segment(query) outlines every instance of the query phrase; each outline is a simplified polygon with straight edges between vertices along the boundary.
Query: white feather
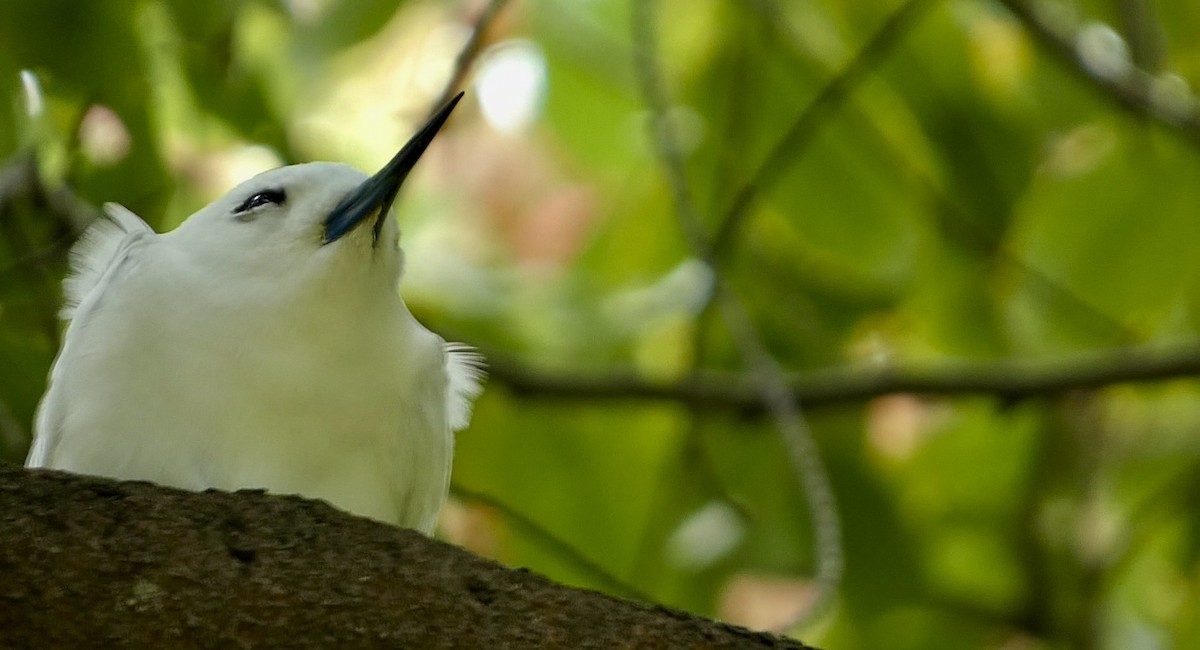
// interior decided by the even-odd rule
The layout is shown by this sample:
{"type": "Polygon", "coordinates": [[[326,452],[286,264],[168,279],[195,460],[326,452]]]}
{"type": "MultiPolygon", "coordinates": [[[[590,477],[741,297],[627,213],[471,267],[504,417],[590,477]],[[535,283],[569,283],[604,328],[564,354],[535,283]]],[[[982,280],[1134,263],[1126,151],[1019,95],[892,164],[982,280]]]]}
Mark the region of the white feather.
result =
{"type": "Polygon", "coordinates": [[[71,320],[79,306],[99,283],[104,274],[131,240],[144,235],[153,234],[152,229],[137,215],[120,204],[108,203],[104,205],[104,214],[89,226],[69,254],[70,272],[64,282],[64,305],[58,315],[64,320],[71,320]]]}
{"type": "Polygon", "coordinates": [[[459,343],[446,343],[444,347],[446,354],[447,391],[446,392],[448,420],[451,430],[457,431],[466,427],[470,421],[473,400],[481,394],[486,376],[486,362],[483,356],[467,345],[459,343]]]}

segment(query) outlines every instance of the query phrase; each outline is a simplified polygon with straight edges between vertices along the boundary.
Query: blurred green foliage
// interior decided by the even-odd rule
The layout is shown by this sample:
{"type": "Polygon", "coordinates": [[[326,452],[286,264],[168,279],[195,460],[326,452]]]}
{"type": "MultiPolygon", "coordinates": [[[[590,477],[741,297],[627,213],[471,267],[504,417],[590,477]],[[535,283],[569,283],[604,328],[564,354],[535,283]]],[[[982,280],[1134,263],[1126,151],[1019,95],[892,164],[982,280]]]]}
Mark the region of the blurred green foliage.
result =
{"type": "MultiPolygon", "coordinates": [[[[770,169],[721,271],[746,302],[770,352],[790,371],[1000,359],[1053,360],[1078,351],[1196,341],[1200,325],[1200,134],[1125,110],[996,1],[944,0],[905,25],[894,47],[878,53],[860,83],[770,169]]],[[[8,163],[0,178],[0,459],[20,463],[59,333],[54,318],[69,243],[99,203],[117,200],[166,230],[248,173],[288,162],[337,158],[368,168],[383,161],[439,93],[480,2],[244,1],[0,2],[0,147],[8,163]]],[[[831,476],[844,529],[845,579],[834,606],[797,632],[805,641],[832,648],[1155,648],[1200,645],[1200,437],[1200,387],[1189,379],[1025,399],[893,395],[808,413],[831,476]]],[[[703,279],[679,231],[638,88],[631,0],[513,0],[492,26],[467,79],[468,99],[428,157],[399,208],[410,260],[402,290],[419,316],[436,331],[536,365],[585,374],[618,367],[666,380],[697,366],[740,369],[736,346],[703,302],[703,279]],[[505,126],[491,113],[506,97],[483,88],[486,73],[516,96],[522,87],[494,64],[506,50],[533,72],[521,123],[505,126]]],[[[454,482],[506,505],[559,538],[556,545],[497,507],[465,497],[448,508],[441,534],[484,554],[578,585],[620,591],[558,546],[566,543],[635,590],[672,605],[753,625],[780,624],[811,595],[813,531],[786,454],[766,418],[720,407],[696,413],[672,401],[550,400],[511,391],[499,372],[459,441],[454,482]]],[[[668,0],[658,12],[658,56],[696,203],[711,228],[809,104],[900,7],[901,2],[668,0]]],[[[1200,3],[1147,0],[1046,1],[1039,14],[1072,24],[1080,48],[1100,42],[1102,65],[1139,65],[1155,76],[1146,96],[1194,102],[1186,87],[1200,81],[1200,3]]]]}

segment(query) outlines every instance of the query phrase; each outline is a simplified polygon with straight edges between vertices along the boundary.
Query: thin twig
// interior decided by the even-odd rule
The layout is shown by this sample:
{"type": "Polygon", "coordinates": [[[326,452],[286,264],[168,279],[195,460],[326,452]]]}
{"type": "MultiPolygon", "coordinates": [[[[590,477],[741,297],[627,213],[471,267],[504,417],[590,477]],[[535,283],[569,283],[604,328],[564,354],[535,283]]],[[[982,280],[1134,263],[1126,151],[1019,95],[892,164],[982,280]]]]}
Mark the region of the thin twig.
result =
{"type": "Polygon", "coordinates": [[[22,155],[14,162],[0,170],[0,233],[13,250],[22,252],[14,263],[6,265],[4,272],[19,273],[33,290],[30,294],[35,305],[28,315],[31,321],[38,320],[48,340],[55,340],[58,335],[57,306],[53,297],[56,292],[47,289],[58,283],[57,273],[51,266],[47,257],[29,254],[36,251],[34,238],[27,228],[30,218],[42,218],[48,222],[51,236],[56,240],[73,231],[75,215],[55,203],[39,175],[35,157],[31,153],[22,155]]]}
{"type": "Polygon", "coordinates": [[[839,74],[830,80],[778,141],[746,183],[740,187],[720,221],[712,243],[714,258],[723,258],[732,248],[754,198],[777,181],[781,173],[802,156],[826,122],[835,115],[852,93],[887,56],[927,9],[938,0],[909,0],[886,19],[884,23],[839,74]]]}
{"type": "Polygon", "coordinates": [[[26,265],[43,264],[60,256],[67,251],[76,238],[73,233],[58,237],[45,246],[27,253],[13,260],[8,264],[0,268],[0,278],[16,272],[26,265]]]}
{"type": "Polygon", "coordinates": [[[713,280],[712,291],[718,297],[722,315],[745,364],[753,374],[759,402],[770,412],[787,450],[808,505],[816,542],[816,598],[801,611],[789,628],[807,620],[833,599],[841,579],[843,565],[840,526],[832,491],[814,440],[797,402],[792,398],[781,370],[760,339],[748,315],[721,275],[714,253],[714,242],[705,232],[703,221],[695,205],[686,172],[683,156],[667,112],[667,97],[657,60],[656,3],[644,0],[636,3],[632,18],[635,41],[635,61],[643,96],[650,110],[652,136],[670,186],[678,223],[693,253],[711,267],[713,280]]]}
{"type": "Polygon", "coordinates": [[[754,375],[754,383],[783,440],[808,505],[815,539],[815,598],[804,606],[789,623],[781,627],[784,632],[811,620],[831,605],[838,591],[844,568],[841,527],[834,493],[812,432],[800,409],[800,403],[793,397],[782,369],[765,347],[744,306],[736,295],[722,283],[718,288],[718,306],[745,363],[754,375]]]}
{"type": "MultiPolygon", "coordinates": [[[[1032,266],[1010,251],[1003,240],[984,224],[974,211],[946,192],[936,180],[901,147],[896,146],[873,121],[863,117],[864,134],[875,139],[882,154],[877,163],[885,170],[907,170],[901,176],[934,207],[934,214],[943,216],[939,228],[950,238],[971,248],[997,257],[1000,262],[1016,268],[1038,290],[1080,317],[1075,320],[1102,337],[1104,345],[1129,345],[1138,339],[1128,327],[1044,272],[1032,266]]],[[[861,53],[834,78],[826,86],[795,123],[808,122],[805,131],[814,133],[798,139],[798,149],[793,155],[793,161],[801,156],[805,148],[839,110],[853,110],[845,101],[866,76],[860,72],[878,66],[898,41],[895,17],[885,22],[864,47],[874,52],[870,58],[861,53]],[[820,110],[823,101],[832,103],[828,109],[820,110]],[[845,87],[845,92],[834,92],[835,87],[845,87]]],[[[797,66],[801,66],[800,37],[784,18],[776,0],[759,0],[760,18],[765,26],[779,35],[786,46],[778,50],[797,66]]],[[[721,225],[729,230],[729,220],[743,218],[735,209],[739,207],[736,201],[721,225]]],[[[720,255],[729,252],[736,234],[731,231],[720,255]]],[[[912,28],[911,16],[903,22],[912,28]]]]}
{"type": "MultiPolygon", "coordinates": [[[[16,203],[23,201],[32,201],[38,213],[55,224],[52,240],[39,248],[33,248],[28,241],[12,241],[16,249],[25,251],[0,268],[0,278],[26,270],[26,266],[41,269],[64,254],[70,247],[76,238],[97,215],[98,211],[81,198],[66,184],[54,189],[47,188],[39,174],[35,158],[29,153],[0,169],[0,211],[7,210],[16,203]]],[[[57,309],[49,309],[52,315],[57,313],[57,309]]],[[[36,277],[29,282],[38,282],[36,277]]]]}
{"type": "MultiPolygon", "coordinates": [[[[1021,361],[939,362],[908,367],[841,368],[787,374],[786,382],[791,398],[810,407],[840,405],[898,393],[950,396],[982,395],[1009,401],[1059,395],[1072,391],[1128,383],[1140,383],[1200,377],[1200,341],[1168,348],[1160,346],[1134,346],[1071,356],[1047,361],[1021,361]]],[[[673,381],[649,380],[632,371],[611,371],[600,373],[558,372],[530,367],[497,353],[489,353],[489,378],[520,395],[547,399],[590,400],[667,401],[698,405],[703,408],[761,412],[763,407],[758,385],[744,373],[727,371],[704,371],[673,381]]]]}
{"type": "MultiPolygon", "coordinates": [[[[703,443],[706,427],[710,420],[706,411],[698,405],[690,403],[678,452],[666,456],[658,472],[650,499],[650,520],[661,524],[647,526],[638,547],[633,566],[638,575],[652,575],[662,566],[661,551],[664,530],[672,515],[663,511],[664,506],[673,506],[679,487],[679,475],[686,476],[713,499],[732,507],[743,520],[750,520],[752,516],[741,502],[730,493],[703,443]]],[[[753,115],[748,114],[753,103],[747,100],[747,48],[752,39],[740,38],[732,42],[735,70],[728,76],[729,88],[723,93],[726,98],[725,119],[719,141],[740,142],[745,140],[745,130],[752,123],[753,115]]],[[[689,369],[694,372],[707,365],[708,335],[714,323],[715,310],[711,306],[711,290],[703,307],[694,317],[689,338],[689,369]]],[[[714,204],[724,195],[723,180],[730,177],[738,149],[731,148],[724,151],[713,168],[714,175],[710,187],[714,204]]],[[[744,28],[743,14],[739,12],[735,17],[744,28]]]]}
{"type": "Polygon", "coordinates": [[[648,603],[656,601],[637,587],[618,577],[588,557],[581,551],[526,515],[499,500],[494,497],[469,489],[457,484],[452,484],[451,493],[461,500],[482,505],[495,511],[502,517],[507,520],[523,534],[541,544],[553,553],[574,566],[592,578],[595,583],[604,587],[614,594],[648,603]]]}
{"type": "Polygon", "coordinates": [[[431,109],[431,115],[447,103],[459,89],[465,79],[467,72],[478,55],[484,41],[484,35],[498,14],[509,0],[490,0],[473,22],[471,34],[457,56],[450,77],[431,109]]]}
{"type": "Polygon", "coordinates": [[[683,153],[678,143],[667,107],[669,103],[666,90],[658,68],[656,49],[657,37],[654,31],[657,3],[652,1],[634,2],[633,27],[635,40],[634,55],[641,93],[651,113],[649,125],[655,151],[661,158],[677,215],[678,224],[690,249],[711,265],[710,242],[689,187],[683,153]]]}
{"type": "Polygon", "coordinates": [[[998,0],[1017,18],[1042,46],[1067,64],[1068,68],[1077,76],[1085,80],[1105,97],[1134,114],[1148,117],[1184,136],[1192,145],[1200,145],[1200,98],[1186,93],[1169,101],[1154,91],[1156,80],[1154,75],[1133,65],[1123,74],[1106,73],[1089,66],[1075,45],[1075,27],[1056,24],[1049,20],[1024,0],[998,0]]]}
{"type": "Polygon", "coordinates": [[[1118,0],[1116,3],[1132,60],[1136,66],[1152,74],[1161,73],[1167,55],[1164,31],[1153,0],[1118,0]]]}

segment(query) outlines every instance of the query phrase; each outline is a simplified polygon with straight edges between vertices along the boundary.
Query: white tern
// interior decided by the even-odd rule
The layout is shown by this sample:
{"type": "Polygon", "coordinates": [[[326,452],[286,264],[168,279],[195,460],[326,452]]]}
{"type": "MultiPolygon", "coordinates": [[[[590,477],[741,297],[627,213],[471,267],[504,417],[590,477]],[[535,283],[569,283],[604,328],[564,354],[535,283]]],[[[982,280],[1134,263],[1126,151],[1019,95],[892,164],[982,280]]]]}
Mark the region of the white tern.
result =
{"type": "Polygon", "coordinates": [[[139,479],[192,490],[258,488],[322,499],[349,512],[431,533],[448,491],[454,432],[466,425],[482,379],[482,360],[466,346],[447,343],[415,321],[396,287],[404,265],[397,224],[388,214],[401,184],[451,112],[461,93],[426,124],[383,169],[370,178],[346,165],[320,162],[283,167],[257,175],[193,215],[171,233],[155,234],[140,218],[115,203],[72,251],[72,273],[65,282],[67,329],[36,417],[34,441],[26,465],[125,479],[139,479]]]}

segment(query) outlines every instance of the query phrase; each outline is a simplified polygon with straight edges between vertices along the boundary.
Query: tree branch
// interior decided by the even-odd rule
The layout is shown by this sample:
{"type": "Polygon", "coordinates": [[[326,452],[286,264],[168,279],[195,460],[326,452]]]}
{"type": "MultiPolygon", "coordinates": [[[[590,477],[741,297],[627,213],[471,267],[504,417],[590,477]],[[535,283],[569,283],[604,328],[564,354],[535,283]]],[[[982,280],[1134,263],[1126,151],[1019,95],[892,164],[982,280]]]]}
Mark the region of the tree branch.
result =
{"type": "MultiPolygon", "coordinates": [[[[1075,326],[1082,326],[1103,345],[1127,345],[1136,342],[1137,336],[1122,323],[1011,251],[1000,234],[971,208],[948,193],[903,146],[897,144],[863,113],[861,120],[864,134],[875,140],[875,151],[883,168],[907,170],[899,176],[923,201],[932,204],[929,211],[937,220],[935,227],[954,243],[964,245],[984,256],[994,256],[998,262],[1011,266],[1028,278],[1033,288],[1043,294],[1043,299],[1053,301],[1057,309],[1068,309],[1075,318],[1075,326]]],[[[791,154],[793,160],[802,157],[806,148],[836,113],[857,110],[847,100],[868,77],[866,73],[878,67],[932,4],[911,0],[889,16],[846,66],[825,86],[797,119],[789,133],[797,147],[791,154]]],[[[798,71],[803,69],[801,37],[787,21],[777,0],[758,0],[760,21],[785,45],[778,50],[798,71]]],[[[718,231],[735,234],[736,225],[730,219],[743,220],[754,192],[754,182],[740,189],[718,231]]],[[[777,174],[764,162],[754,176],[770,179],[777,174]]],[[[1146,0],[1120,0],[1124,3],[1142,3],[1146,0]]],[[[729,244],[718,235],[718,247],[729,244]]],[[[781,157],[775,164],[781,166],[787,159],[781,157]]],[[[777,157],[769,154],[767,162],[777,157]]]]}
{"type": "MultiPolygon", "coordinates": [[[[838,74],[829,80],[776,143],[751,176],[734,194],[728,208],[724,211],[711,244],[713,257],[720,259],[726,257],[734,246],[756,196],[773,185],[783,173],[804,154],[828,121],[834,117],[853,93],[888,56],[936,0],[910,0],[892,13],[838,74]]],[[[760,8],[776,29],[783,29],[783,17],[774,3],[761,3],[760,8]]]]}
{"type": "Polygon", "coordinates": [[[360,647],[479,648],[806,648],[799,642],[699,618],[661,606],[639,604],[560,585],[525,570],[512,570],[416,533],[345,514],[315,500],[267,495],[259,491],[193,493],[151,485],[0,465],[0,647],[91,647],[102,644],[129,647],[233,647],[356,648],[360,647]]]}
{"type": "Polygon", "coordinates": [[[677,222],[693,253],[709,267],[712,278],[708,300],[715,300],[729,332],[757,390],[758,400],[774,421],[808,506],[815,542],[815,596],[784,629],[790,629],[810,620],[833,601],[841,581],[843,570],[840,523],[831,486],[810,428],[796,400],[792,397],[781,368],[763,341],[743,303],[723,276],[713,239],[706,233],[704,224],[694,202],[684,160],[673,125],[667,114],[667,96],[657,58],[656,4],[645,0],[635,4],[632,21],[635,44],[635,61],[643,97],[651,113],[651,134],[671,190],[677,222]]]}
{"type": "Polygon", "coordinates": [[[1131,64],[1124,74],[1106,73],[1093,68],[1081,54],[1075,44],[1075,27],[1054,22],[1025,0],[998,0],[1020,21],[1034,38],[1050,52],[1066,63],[1069,69],[1118,105],[1137,115],[1149,117],[1185,136],[1192,145],[1200,145],[1200,99],[1183,91],[1180,97],[1169,99],[1154,91],[1157,79],[1153,74],[1131,64]]]}
{"type": "Polygon", "coordinates": [[[431,115],[448,103],[462,84],[469,69],[481,50],[485,33],[501,10],[502,10],[509,0],[490,0],[486,6],[482,9],[472,24],[470,35],[455,60],[451,74],[438,98],[433,103],[430,110],[431,115]]]}
{"type": "MultiPolygon", "coordinates": [[[[1121,383],[1157,381],[1200,376],[1200,343],[1170,348],[1139,346],[1078,355],[1051,361],[1002,361],[940,363],[923,367],[844,368],[788,374],[787,381],[791,397],[809,407],[846,404],[898,392],[949,396],[968,395],[987,395],[1010,400],[1056,395],[1074,390],[1100,387],[1121,383]]],[[[675,381],[650,380],[627,370],[588,374],[537,369],[489,351],[489,376],[495,385],[507,385],[515,394],[540,398],[580,400],[635,400],[674,401],[712,409],[736,409],[760,414],[763,408],[760,384],[742,372],[702,371],[675,381]]]]}

